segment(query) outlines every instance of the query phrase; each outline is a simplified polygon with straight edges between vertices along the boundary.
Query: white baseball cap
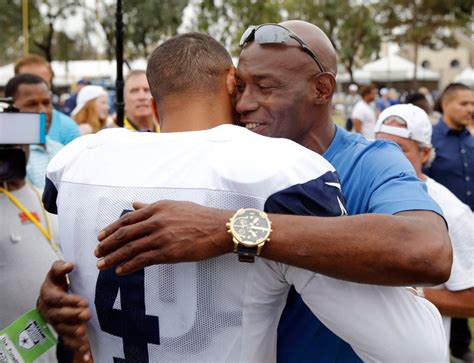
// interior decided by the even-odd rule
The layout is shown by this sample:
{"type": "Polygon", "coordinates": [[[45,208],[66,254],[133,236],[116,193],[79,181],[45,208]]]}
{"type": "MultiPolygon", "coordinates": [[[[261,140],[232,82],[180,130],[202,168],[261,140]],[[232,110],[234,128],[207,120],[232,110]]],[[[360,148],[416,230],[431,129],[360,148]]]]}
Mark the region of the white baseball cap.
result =
{"type": "Polygon", "coordinates": [[[348,89],[350,90],[348,91],[357,92],[358,90],[358,86],[355,84],[351,84],[348,89]]]}
{"type": "Polygon", "coordinates": [[[417,141],[431,146],[432,125],[426,112],[420,108],[411,104],[399,104],[388,107],[380,114],[375,127],[375,133],[383,132],[389,134],[417,141]],[[405,122],[406,128],[401,127],[389,126],[383,123],[390,120],[393,116],[405,122]]]}
{"type": "Polygon", "coordinates": [[[76,115],[85,105],[87,102],[96,98],[103,95],[107,95],[107,93],[103,87],[95,85],[87,85],[80,90],[77,96],[77,102],[76,106],[71,113],[72,116],[76,115]]]}

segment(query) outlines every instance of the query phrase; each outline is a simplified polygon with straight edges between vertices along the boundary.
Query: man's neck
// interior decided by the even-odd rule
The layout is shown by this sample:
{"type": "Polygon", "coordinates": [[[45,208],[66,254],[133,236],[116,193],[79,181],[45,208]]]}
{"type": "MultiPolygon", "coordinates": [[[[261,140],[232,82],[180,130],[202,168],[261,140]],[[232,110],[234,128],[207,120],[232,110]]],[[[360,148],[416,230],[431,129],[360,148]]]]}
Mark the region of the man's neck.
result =
{"type": "Polygon", "coordinates": [[[223,100],[215,99],[215,102],[211,104],[205,100],[190,101],[185,104],[181,103],[169,103],[165,106],[165,110],[160,110],[161,132],[173,132],[196,131],[209,129],[224,124],[231,124],[233,120],[232,117],[232,109],[229,100],[223,100]]]}
{"type": "Polygon", "coordinates": [[[465,127],[462,125],[457,124],[449,117],[447,117],[446,114],[443,118],[443,119],[445,123],[448,127],[450,129],[455,130],[459,130],[459,131],[464,129],[465,127]]]}
{"type": "Polygon", "coordinates": [[[325,115],[322,114],[325,111],[322,111],[321,116],[311,131],[306,135],[305,139],[301,142],[297,141],[299,143],[303,146],[321,155],[328,149],[334,138],[336,131],[336,125],[332,122],[329,114],[325,115]],[[325,122],[321,121],[323,120],[328,120],[325,122]]]}
{"type": "MultiPolygon", "coordinates": [[[[21,189],[26,184],[25,179],[18,179],[20,180],[15,180],[7,182],[6,185],[6,190],[10,192],[12,192],[21,189]]],[[[1,184],[0,185],[3,189],[5,187],[5,183],[1,184]]]]}

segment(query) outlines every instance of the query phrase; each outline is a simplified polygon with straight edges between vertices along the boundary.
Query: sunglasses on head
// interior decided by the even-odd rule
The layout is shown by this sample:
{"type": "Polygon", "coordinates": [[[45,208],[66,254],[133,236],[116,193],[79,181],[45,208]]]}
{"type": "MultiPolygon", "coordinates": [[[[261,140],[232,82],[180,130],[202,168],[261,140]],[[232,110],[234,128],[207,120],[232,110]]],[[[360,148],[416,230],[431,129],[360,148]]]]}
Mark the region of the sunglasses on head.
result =
{"type": "Polygon", "coordinates": [[[242,48],[246,44],[253,41],[259,44],[286,44],[292,39],[298,42],[301,47],[307,54],[311,56],[318,66],[321,72],[326,72],[326,70],[322,63],[316,55],[306,43],[292,31],[279,24],[268,23],[255,26],[251,26],[243,33],[238,46],[242,48]]]}

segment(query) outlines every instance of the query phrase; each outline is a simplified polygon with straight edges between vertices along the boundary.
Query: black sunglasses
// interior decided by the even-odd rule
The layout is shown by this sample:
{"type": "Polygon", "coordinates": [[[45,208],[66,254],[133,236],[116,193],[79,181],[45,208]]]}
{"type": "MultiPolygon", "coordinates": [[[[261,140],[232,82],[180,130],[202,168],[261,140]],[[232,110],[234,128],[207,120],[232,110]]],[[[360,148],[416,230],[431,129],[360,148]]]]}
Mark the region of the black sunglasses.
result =
{"type": "Polygon", "coordinates": [[[258,44],[285,44],[292,39],[296,40],[304,51],[311,56],[318,66],[321,72],[326,72],[326,70],[322,63],[316,55],[311,49],[303,40],[290,30],[280,24],[267,23],[256,26],[251,25],[243,34],[239,42],[239,47],[243,47],[247,43],[251,42],[255,40],[258,44]]]}

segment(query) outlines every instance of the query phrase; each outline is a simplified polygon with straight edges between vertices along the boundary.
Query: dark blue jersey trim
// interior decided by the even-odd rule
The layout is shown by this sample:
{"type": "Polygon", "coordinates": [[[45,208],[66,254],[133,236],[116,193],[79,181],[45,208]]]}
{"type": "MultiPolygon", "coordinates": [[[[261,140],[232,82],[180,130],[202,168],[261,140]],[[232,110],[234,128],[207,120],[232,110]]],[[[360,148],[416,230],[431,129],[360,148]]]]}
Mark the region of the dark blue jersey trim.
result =
{"type": "Polygon", "coordinates": [[[53,214],[57,214],[57,206],[56,202],[57,200],[58,192],[54,184],[51,180],[46,177],[45,187],[43,193],[42,199],[44,206],[44,207],[48,212],[53,214]]]}

